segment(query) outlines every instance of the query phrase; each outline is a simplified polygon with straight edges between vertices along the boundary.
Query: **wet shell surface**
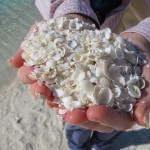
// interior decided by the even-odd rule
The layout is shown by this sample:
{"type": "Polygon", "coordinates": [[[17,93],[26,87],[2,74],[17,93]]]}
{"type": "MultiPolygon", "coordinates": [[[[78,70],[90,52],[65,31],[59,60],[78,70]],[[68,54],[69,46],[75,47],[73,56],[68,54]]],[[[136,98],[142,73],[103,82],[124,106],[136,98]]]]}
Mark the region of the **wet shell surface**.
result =
{"type": "Polygon", "coordinates": [[[130,42],[111,32],[110,28],[106,28],[102,30],[97,30],[95,26],[85,23],[78,19],[67,19],[63,17],[37,23],[37,28],[28,34],[22,43],[21,47],[24,51],[21,57],[25,60],[24,65],[34,67],[34,71],[29,74],[29,78],[37,80],[39,85],[45,84],[53,93],[54,97],[54,102],[60,105],[64,105],[66,109],[59,113],[64,114],[70,110],[81,107],[89,107],[95,104],[105,105],[120,110],[128,112],[131,111],[134,104],[141,96],[141,91],[145,86],[145,82],[141,75],[141,66],[147,62],[144,56],[140,51],[136,50],[130,42]]]}

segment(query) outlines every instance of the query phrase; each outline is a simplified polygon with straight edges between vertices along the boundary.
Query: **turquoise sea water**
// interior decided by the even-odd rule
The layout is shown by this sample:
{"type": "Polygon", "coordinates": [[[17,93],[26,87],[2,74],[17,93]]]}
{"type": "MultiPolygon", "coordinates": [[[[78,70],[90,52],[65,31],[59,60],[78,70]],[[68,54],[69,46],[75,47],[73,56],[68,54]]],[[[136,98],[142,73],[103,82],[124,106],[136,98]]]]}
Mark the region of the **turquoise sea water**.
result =
{"type": "Polygon", "coordinates": [[[0,79],[1,83],[0,86],[0,90],[5,84],[5,86],[10,84],[10,82],[12,82],[15,77],[16,71],[7,67],[7,63],[6,62],[9,57],[16,52],[19,47],[19,46],[23,39],[26,35],[30,27],[35,21],[39,21],[43,19],[42,18],[39,12],[34,3],[35,3],[34,0],[0,0],[0,79]]]}

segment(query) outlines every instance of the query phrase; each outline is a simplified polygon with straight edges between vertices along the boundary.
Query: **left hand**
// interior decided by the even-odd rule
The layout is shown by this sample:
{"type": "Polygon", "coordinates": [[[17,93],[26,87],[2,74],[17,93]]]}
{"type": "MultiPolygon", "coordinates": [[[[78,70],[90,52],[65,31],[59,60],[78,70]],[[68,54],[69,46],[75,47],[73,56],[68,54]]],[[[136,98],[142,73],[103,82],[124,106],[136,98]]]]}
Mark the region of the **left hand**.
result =
{"type": "Polygon", "coordinates": [[[133,117],[128,113],[115,110],[115,109],[100,105],[95,105],[91,107],[86,110],[80,110],[80,109],[69,112],[66,116],[66,120],[71,124],[80,125],[78,126],[92,130],[103,132],[110,132],[115,129],[116,130],[125,130],[130,128],[136,123],[140,125],[145,127],[149,127],[150,125],[150,74],[150,68],[148,68],[148,65],[150,65],[150,44],[146,38],[145,38],[141,35],[137,33],[123,33],[120,35],[124,38],[127,38],[131,40],[131,42],[137,46],[144,51],[148,61],[148,62],[149,63],[144,66],[143,65],[142,72],[143,76],[145,79],[147,84],[146,85],[142,92],[142,97],[138,100],[133,109],[133,117]],[[78,117],[75,113],[75,111],[79,114],[83,118],[78,117]]]}

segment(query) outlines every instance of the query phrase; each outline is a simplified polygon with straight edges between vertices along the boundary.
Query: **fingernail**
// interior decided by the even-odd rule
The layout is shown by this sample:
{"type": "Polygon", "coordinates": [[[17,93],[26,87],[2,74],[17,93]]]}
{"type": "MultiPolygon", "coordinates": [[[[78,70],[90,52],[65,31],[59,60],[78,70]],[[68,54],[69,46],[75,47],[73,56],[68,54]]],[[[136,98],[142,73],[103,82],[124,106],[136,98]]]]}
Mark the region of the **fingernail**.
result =
{"type": "Polygon", "coordinates": [[[36,98],[44,100],[45,98],[46,97],[40,94],[40,93],[35,91],[35,94],[36,98]]]}
{"type": "Polygon", "coordinates": [[[146,112],[143,122],[145,123],[147,129],[149,129],[150,127],[150,110],[149,108],[146,112]]]}
{"type": "Polygon", "coordinates": [[[7,63],[9,67],[12,67],[11,62],[12,59],[11,58],[7,60],[7,63]]]}

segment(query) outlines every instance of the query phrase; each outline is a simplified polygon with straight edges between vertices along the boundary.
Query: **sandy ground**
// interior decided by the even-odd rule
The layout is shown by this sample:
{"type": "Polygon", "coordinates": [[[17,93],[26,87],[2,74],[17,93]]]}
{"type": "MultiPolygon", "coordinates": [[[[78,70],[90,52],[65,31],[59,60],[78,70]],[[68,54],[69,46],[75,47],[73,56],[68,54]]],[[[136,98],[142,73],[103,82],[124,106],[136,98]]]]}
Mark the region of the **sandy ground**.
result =
{"type": "MultiPolygon", "coordinates": [[[[65,136],[65,124],[61,120],[55,113],[55,111],[49,108],[44,104],[43,100],[38,100],[32,97],[28,92],[28,87],[22,84],[16,79],[8,88],[3,89],[0,93],[0,150],[68,150],[66,141],[65,136]]],[[[132,130],[127,131],[123,133],[116,139],[115,139],[111,145],[112,148],[108,150],[150,150],[150,129],[144,129],[136,125],[132,130]]]]}

